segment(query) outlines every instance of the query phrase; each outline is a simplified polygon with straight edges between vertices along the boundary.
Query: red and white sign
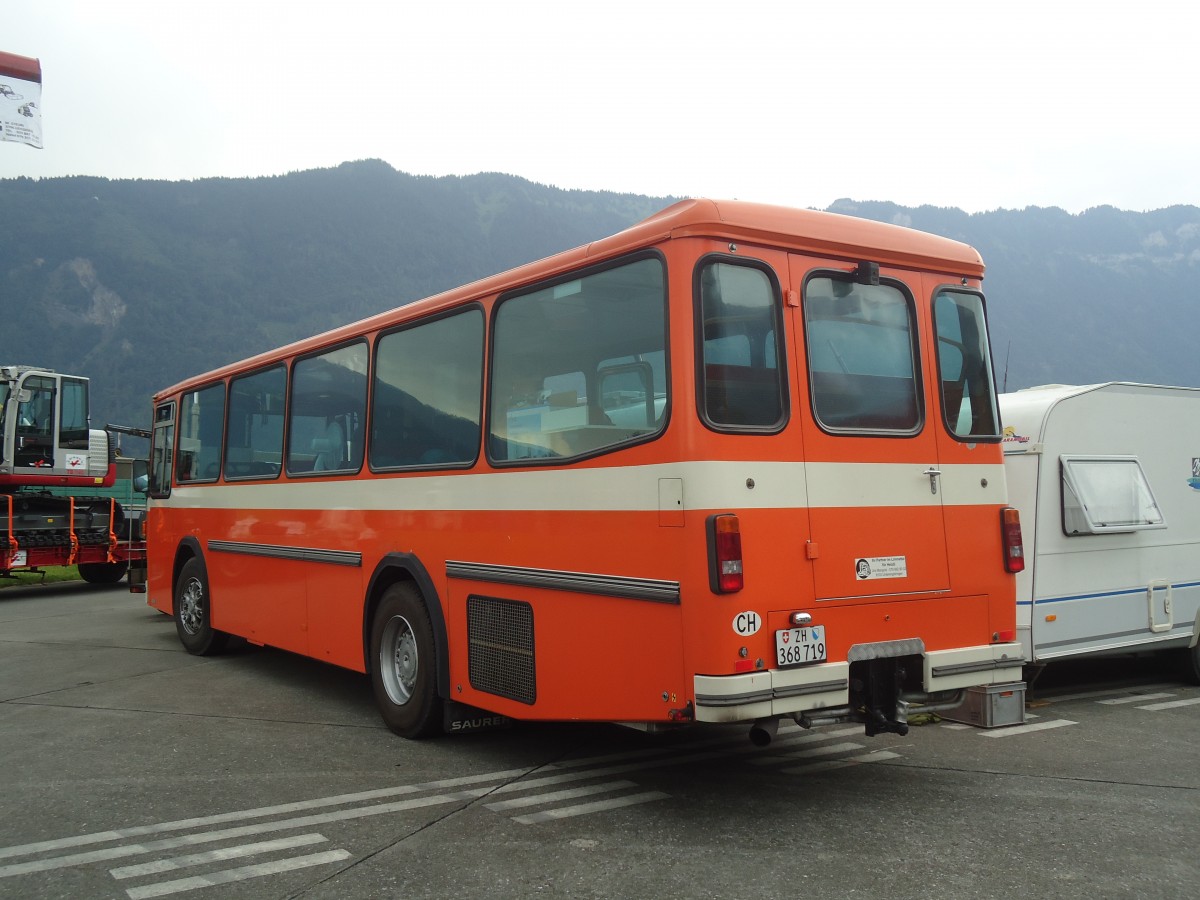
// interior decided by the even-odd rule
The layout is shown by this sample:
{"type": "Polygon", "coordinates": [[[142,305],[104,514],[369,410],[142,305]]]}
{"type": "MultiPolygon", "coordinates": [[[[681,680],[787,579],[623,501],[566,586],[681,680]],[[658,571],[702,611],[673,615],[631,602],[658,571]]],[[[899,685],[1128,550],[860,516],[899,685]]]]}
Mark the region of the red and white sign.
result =
{"type": "Polygon", "coordinates": [[[42,149],[41,107],[41,92],[42,80],[40,64],[38,60],[0,52],[0,140],[24,143],[42,149]]]}

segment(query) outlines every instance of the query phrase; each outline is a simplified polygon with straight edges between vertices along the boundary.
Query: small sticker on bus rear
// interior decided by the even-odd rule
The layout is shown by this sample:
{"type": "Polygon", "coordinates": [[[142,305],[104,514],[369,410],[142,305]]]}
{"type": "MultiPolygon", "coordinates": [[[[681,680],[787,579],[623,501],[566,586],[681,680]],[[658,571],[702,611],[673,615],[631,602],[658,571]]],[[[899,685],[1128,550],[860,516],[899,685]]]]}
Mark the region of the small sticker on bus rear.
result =
{"type": "Polygon", "coordinates": [[[907,577],[906,556],[884,557],[861,558],[855,559],[855,572],[857,580],[869,580],[907,577]]]}
{"type": "Polygon", "coordinates": [[[743,636],[749,636],[755,634],[761,628],[762,622],[760,616],[755,611],[744,611],[739,613],[734,617],[732,625],[736,634],[743,636]]]}

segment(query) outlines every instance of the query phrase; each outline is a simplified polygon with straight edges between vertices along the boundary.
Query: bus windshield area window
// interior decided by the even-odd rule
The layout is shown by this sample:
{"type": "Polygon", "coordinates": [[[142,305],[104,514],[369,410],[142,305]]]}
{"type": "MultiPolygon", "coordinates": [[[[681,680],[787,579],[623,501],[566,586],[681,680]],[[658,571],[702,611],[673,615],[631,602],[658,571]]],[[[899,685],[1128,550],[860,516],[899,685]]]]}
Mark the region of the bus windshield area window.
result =
{"type": "Polygon", "coordinates": [[[664,426],[667,397],[666,348],[666,302],[663,266],[657,257],[649,257],[502,301],[495,316],[493,377],[491,389],[489,454],[494,461],[540,460],[572,457],[606,450],[656,435],[664,426]]]}

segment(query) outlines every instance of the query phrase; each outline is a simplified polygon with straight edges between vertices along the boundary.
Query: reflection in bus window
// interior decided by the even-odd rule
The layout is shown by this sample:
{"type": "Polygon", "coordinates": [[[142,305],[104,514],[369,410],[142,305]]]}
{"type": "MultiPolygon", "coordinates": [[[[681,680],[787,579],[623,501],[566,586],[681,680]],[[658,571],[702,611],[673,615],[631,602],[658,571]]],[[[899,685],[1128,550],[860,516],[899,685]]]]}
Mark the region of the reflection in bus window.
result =
{"type": "Polygon", "coordinates": [[[259,477],[273,477],[279,474],[283,447],[283,425],[286,372],[282,365],[268,370],[232,380],[230,386],[229,413],[224,472],[225,478],[259,477]]]}
{"type": "Polygon", "coordinates": [[[664,425],[667,396],[665,363],[666,333],[666,301],[663,268],[658,258],[645,258],[531,293],[510,297],[498,306],[495,319],[489,453],[495,461],[530,460],[579,456],[656,435],[664,425]],[[613,367],[630,366],[620,386],[613,367]]]}
{"type": "Polygon", "coordinates": [[[223,383],[182,395],[178,425],[178,446],[176,476],[177,482],[214,481],[218,478],[225,404],[225,392],[223,383]]]}
{"type": "Polygon", "coordinates": [[[935,297],[934,310],[943,411],[947,426],[954,435],[965,438],[999,438],[999,419],[982,298],[978,294],[958,291],[942,291],[935,297]]]}
{"type": "Polygon", "coordinates": [[[916,365],[914,314],[910,301],[900,289],[888,284],[865,284],[827,277],[811,277],[806,284],[804,300],[806,340],[813,411],[819,423],[829,431],[916,432],[921,418],[920,385],[915,375],[916,365]]]}
{"type": "Polygon", "coordinates": [[[383,336],[378,343],[374,373],[369,460],[373,469],[396,467],[464,464],[475,461],[479,448],[483,352],[483,315],[477,308],[458,315],[421,324],[383,336]]]}
{"type": "Polygon", "coordinates": [[[721,262],[710,262],[703,267],[699,275],[701,316],[703,324],[702,347],[702,411],[706,420],[716,426],[774,428],[782,424],[786,396],[782,373],[777,366],[777,358],[782,355],[777,345],[779,306],[776,293],[766,272],[757,267],[721,262]]]}
{"type": "Polygon", "coordinates": [[[289,474],[316,472],[348,472],[360,469],[364,454],[363,426],[366,407],[368,350],[365,343],[359,342],[298,361],[293,368],[291,408],[289,412],[287,470],[289,474]]]}

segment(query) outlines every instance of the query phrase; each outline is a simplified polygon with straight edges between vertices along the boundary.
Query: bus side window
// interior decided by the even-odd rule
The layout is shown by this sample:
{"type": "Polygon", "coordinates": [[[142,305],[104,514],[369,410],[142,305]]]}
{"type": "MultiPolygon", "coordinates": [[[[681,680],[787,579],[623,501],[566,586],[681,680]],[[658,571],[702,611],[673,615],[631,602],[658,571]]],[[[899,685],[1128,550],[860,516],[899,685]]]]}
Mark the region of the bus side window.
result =
{"type": "Polygon", "coordinates": [[[225,406],[225,387],[222,382],[203,389],[185,394],[182,399],[177,427],[178,433],[178,446],[176,480],[181,482],[217,480],[219,473],[225,406]]]}
{"type": "Polygon", "coordinates": [[[366,409],[368,354],[366,342],[358,341],[321,354],[298,360],[293,367],[289,412],[286,467],[289,474],[301,474],[313,472],[357,472],[362,466],[365,446],[362,425],[366,409]]]}
{"type": "Polygon", "coordinates": [[[460,314],[423,323],[382,336],[377,345],[369,457],[371,468],[427,467],[473,463],[479,453],[483,352],[483,315],[478,309],[470,309],[460,314]]]}
{"type": "Polygon", "coordinates": [[[622,427],[606,409],[603,368],[626,361],[660,360],[663,384],[653,392],[666,408],[665,350],[666,346],[666,294],[662,261],[655,256],[644,256],[531,291],[502,298],[495,312],[488,451],[493,461],[504,462],[576,457],[614,449],[655,435],[666,421],[656,416],[653,428],[640,424],[622,427]]]}
{"type": "Polygon", "coordinates": [[[751,265],[709,261],[698,270],[698,285],[702,356],[700,401],[702,417],[714,428],[776,430],[783,425],[786,395],[782,373],[777,364],[780,353],[777,336],[780,305],[772,279],[764,269],[751,265]]]}

